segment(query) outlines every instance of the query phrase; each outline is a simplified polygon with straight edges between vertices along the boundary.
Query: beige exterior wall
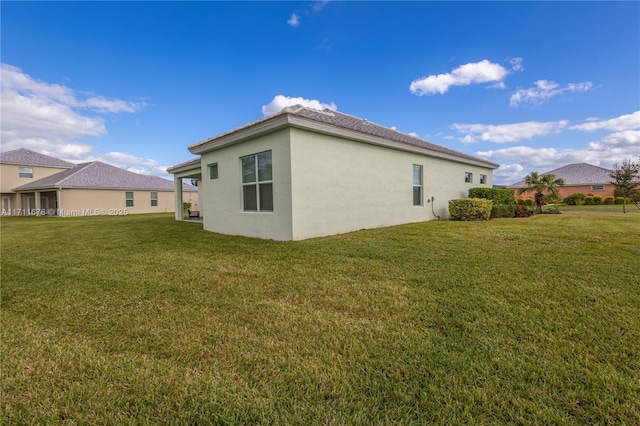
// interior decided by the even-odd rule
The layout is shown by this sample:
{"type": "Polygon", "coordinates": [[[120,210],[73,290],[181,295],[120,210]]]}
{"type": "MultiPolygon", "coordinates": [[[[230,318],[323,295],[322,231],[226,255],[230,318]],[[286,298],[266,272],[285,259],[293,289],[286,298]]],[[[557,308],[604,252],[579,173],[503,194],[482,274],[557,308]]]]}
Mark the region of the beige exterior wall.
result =
{"type": "Polygon", "coordinates": [[[205,230],[233,235],[240,235],[279,240],[292,240],[290,150],[289,129],[281,129],[270,134],[225,147],[203,154],[201,163],[202,179],[199,183],[199,188],[203,195],[200,203],[203,216],[203,226],[205,230]],[[274,212],[243,212],[241,157],[260,153],[272,150],[274,212]],[[218,163],[218,179],[211,180],[209,176],[208,164],[218,163]]]}
{"type": "Polygon", "coordinates": [[[153,213],[174,212],[174,199],[172,191],[138,191],[87,189],[63,189],[59,191],[59,216],[65,217],[70,216],[99,215],[118,215],[144,213],[153,213]],[[133,207],[127,207],[126,201],[126,192],[133,192],[133,207]],[[151,206],[151,192],[156,192],[158,196],[158,206],[151,206]]]}
{"type": "MultiPolygon", "coordinates": [[[[0,195],[2,198],[2,214],[7,215],[15,215],[20,214],[23,210],[27,208],[26,198],[19,195],[13,191],[13,188],[29,183],[35,180],[40,179],[68,169],[62,168],[56,168],[24,165],[0,164],[0,195]],[[33,170],[33,178],[23,178],[19,177],[19,167],[31,167],[33,170]],[[9,209],[5,211],[6,201],[3,199],[8,199],[8,205],[9,209]]],[[[55,205],[55,198],[53,202],[55,205]]]]}
{"type": "Polygon", "coordinates": [[[299,129],[292,129],[291,161],[293,240],[347,232],[362,229],[435,219],[434,214],[448,219],[447,207],[449,199],[466,197],[470,187],[492,187],[492,169],[469,165],[410,152],[386,148],[299,129]],[[423,202],[421,206],[413,206],[413,164],[423,166],[423,202]],[[474,182],[465,184],[465,171],[473,174],[474,182]],[[479,185],[480,173],[487,176],[487,184],[479,185]]]}
{"type": "Polygon", "coordinates": [[[5,193],[12,192],[13,188],[17,187],[68,169],[62,168],[55,168],[24,165],[0,164],[0,192],[5,193]],[[33,170],[33,178],[19,178],[19,167],[31,167],[33,170]]]}

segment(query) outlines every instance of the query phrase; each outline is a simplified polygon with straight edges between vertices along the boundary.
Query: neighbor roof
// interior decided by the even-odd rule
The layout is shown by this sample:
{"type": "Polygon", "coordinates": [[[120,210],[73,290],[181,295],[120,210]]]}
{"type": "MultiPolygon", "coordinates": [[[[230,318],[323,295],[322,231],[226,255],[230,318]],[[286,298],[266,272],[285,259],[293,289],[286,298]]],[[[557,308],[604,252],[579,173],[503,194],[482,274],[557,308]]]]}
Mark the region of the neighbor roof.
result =
{"type": "MultiPolygon", "coordinates": [[[[54,188],[101,189],[142,190],[174,191],[174,182],[156,176],[142,175],[100,162],[95,161],[76,165],[71,169],[63,171],[41,179],[14,188],[15,191],[19,191],[54,188]]],[[[183,191],[198,191],[194,185],[183,184],[183,191]]]]}
{"type": "Polygon", "coordinates": [[[20,148],[15,150],[0,153],[0,163],[5,164],[10,164],[32,166],[37,166],[59,168],[71,168],[75,166],[75,164],[27,149],[23,148],[20,148]]]}
{"type": "MultiPolygon", "coordinates": [[[[609,184],[611,181],[610,170],[589,164],[585,163],[573,163],[541,174],[551,174],[564,180],[564,186],[592,185],[593,184],[609,184]]],[[[523,180],[508,186],[508,188],[519,188],[527,186],[523,180]]]]}
{"type": "Polygon", "coordinates": [[[271,122],[282,121],[282,117],[294,117],[304,119],[293,122],[289,119],[281,125],[289,124],[308,128],[312,128],[311,122],[320,123],[335,129],[343,129],[370,137],[381,138],[387,141],[391,141],[417,148],[424,149],[445,157],[476,162],[492,168],[497,168],[499,165],[477,157],[439,145],[424,140],[372,122],[361,118],[328,109],[318,110],[300,105],[285,107],[278,113],[252,122],[240,127],[191,145],[188,149],[193,153],[199,153],[216,142],[253,129],[258,128],[271,122]]]}

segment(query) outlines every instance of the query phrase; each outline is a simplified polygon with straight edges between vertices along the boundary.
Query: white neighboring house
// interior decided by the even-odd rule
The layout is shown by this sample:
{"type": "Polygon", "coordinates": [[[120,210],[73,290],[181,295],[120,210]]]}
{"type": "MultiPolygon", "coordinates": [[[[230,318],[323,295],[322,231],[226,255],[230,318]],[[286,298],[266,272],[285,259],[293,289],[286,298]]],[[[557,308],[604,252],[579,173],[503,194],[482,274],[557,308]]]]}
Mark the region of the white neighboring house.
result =
{"type": "MultiPolygon", "coordinates": [[[[438,217],[447,218],[448,200],[467,197],[470,187],[492,187],[492,172],[499,165],[373,123],[357,117],[326,109],[322,111],[296,105],[238,128],[191,145],[188,150],[200,157],[167,169],[175,178],[176,201],[180,199],[181,179],[197,179],[204,229],[220,233],[278,240],[296,240],[348,232],[355,230],[430,220],[438,217]]],[[[176,220],[183,220],[182,209],[176,209],[176,220]]]]}

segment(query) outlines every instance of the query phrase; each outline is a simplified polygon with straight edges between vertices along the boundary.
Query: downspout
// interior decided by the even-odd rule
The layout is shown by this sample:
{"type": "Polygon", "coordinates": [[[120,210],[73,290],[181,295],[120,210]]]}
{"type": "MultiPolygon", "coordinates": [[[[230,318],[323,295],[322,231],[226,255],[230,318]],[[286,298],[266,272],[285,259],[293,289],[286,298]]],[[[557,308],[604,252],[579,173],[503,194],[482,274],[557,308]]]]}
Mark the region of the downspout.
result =
{"type": "Polygon", "coordinates": [[[435,213],[434,208],[434,196],[432,196],[431,199],[431,205],[432,213],[437,219],[438,220],[442,220],[440,216],[435,213]]]}

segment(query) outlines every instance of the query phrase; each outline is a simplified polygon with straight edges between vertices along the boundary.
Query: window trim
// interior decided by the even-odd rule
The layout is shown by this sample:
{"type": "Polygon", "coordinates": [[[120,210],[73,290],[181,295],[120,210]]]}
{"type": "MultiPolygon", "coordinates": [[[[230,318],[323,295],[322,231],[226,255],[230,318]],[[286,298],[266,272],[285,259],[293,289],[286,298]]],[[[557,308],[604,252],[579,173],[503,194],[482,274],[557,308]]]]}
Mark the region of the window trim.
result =
{"type": "Polygon", "coordinates": [[[216,163],[212,163],[207,165],[207,167],[209,175],[209,180],[214,180],[218,179],[219,175],[219,169],[217,161],[216,163]],[[212,172],[214,167],[215,167],[215,177],[214,177],[212,172]]]}
{"type": "Polygon", "coordinates": [[[130,191],[125,191],[125,207],[134,207],[134,192],[130,191]],[[129,194],[131,194],[130,198],[129,195],[129,194]]]}
{"type": "Polygon", "coordinates": [[[599,184],[601,185],[591,185],[591,191],[604,191],[605,189],[605,185],[603,184],[599,184]]]}
{"type": "Polygon", "coordinates": [[[158,205],[158,192],[152,191],[150,193],[150,202],[151,207],[157,207],[158,205]],[[154,203],[155,200],[155,205],[154,203]],[[155,198],[154,196],[155,194],[155,198]]]}
{"type": "Polygon", "coordinates": [[[487,175],[484,174],[480,174],[480,184],[487,184],[487,175]]]}
{"type": "Polygon", "coordinates": [[[423,192],[423,165],[413,164],[413,169],[412,167],[413,175],[412,198],[414,207],[418,207],[423,206],[423,199],[424,201],[423,192]],[[420,183],[416,184],[415,177],[416,170],[420,171],[419,172],[419,182],[420,183]],[[416,194],[416,188],[419,189],[419,200],[416,204],[415,192],[416,194]]]}
{"type": "Polygon", "coordinates": [[[18,174],[19,178],[33,178],[34,174],[33,169],[33,167],[20,166],[19,168],[18,166],[18,174]]]}
{"type": "Polygon", "coordinates": [[[272,149],[240,157],[241,181],[241,185],[242,213],[273,213],[275,209],[273,205],[274,204],[273,195],[273,156],[272,149]],[[270,153],[271,175],[271,179],[264,180],[260,180],[259,164],[258,157],[266,153],[270,153]],[[243,169],[243,160],[248,158],[253,158],[254,164],[255,181],[251,182],[244,182],[243,169]],[[271,185],[271,209],[262,208],[262,203],[260,197],[261,192],[260,190],[262,185],[271,185]],[[256,208],[255,210],[251,209],[250,210],[245,207],[245,188],[255,186],[256,208]]]}
{"type": "Polygon", "coordinates": [[[469,183],[472,184],[473,182],[473,173],[471,172],[465,172],[464,179],[465,179],[465,183],[469,183]]]}

